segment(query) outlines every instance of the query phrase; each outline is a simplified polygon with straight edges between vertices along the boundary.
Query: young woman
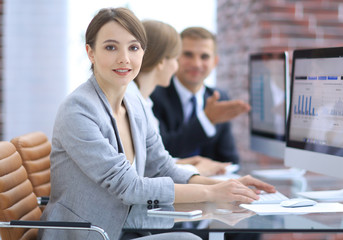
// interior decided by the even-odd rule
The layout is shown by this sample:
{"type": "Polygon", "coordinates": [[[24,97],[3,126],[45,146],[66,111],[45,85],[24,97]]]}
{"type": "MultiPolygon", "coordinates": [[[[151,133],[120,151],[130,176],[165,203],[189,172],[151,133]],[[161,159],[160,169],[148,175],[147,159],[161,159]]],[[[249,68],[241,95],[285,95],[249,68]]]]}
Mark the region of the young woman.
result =
{"type": "MultiPolygon", "coordinates": [[[[258,199],[257,193],[247,185],[270,192],[274,192],[274,187],[249,176],[240,179],[221,182],[194,174],[193,172],[178,168],[164,147],[160,138],[148,120],[142,103],[137,96],[125,94],[127,86],[137,75],[140,69],[147,43],[144,27],[131,11],[123,8],[101,10],[90,23],[86,32],[86,50],[92,65],[93,75],[66,98],[59,109],[55,123],[52,142],[51,165],[51,193],[50,200],[42,216],[43,220],[68,221],[87,221],[104,229],[111,239],[118,239],[132,204],[144,204],[152,202],[163,204],[187,202],[222,201],[226,202],[235,201],[246,203],[258,199]]],[[[96,234],[80,231],[44,230],[40,237],[44,239],[96,239],[96,234]]]]}
{"type": "MultiPolygon", "coordinates": [[[[137,77],[129,85],[128,91],[139,96],[146,107],[146,111],[151,123],[153,123],[157,132],[159,132],[159,124],[153,113],[152,108],[153,103],[149,97],[156,87],[157,86],[165,87],[169,85],[172,75],[177,71],[178,67],[177,59],[181,51],[181,40],[180,36],[174,28],[168,24],[158,21],[152,20],[142,21],[147,35],[148,40],[147,49],[144,55],[141,70],[137,77]]],[[[175,159],[176,163],[180,164],[184,167],[198,172],[203,176],[211,176],[219,174],[224,174],[227,166],[231,163],[224,163],[211,160],[211,159],[199,156],[194,156],[189,158],[179,159],[175,159]]]]}

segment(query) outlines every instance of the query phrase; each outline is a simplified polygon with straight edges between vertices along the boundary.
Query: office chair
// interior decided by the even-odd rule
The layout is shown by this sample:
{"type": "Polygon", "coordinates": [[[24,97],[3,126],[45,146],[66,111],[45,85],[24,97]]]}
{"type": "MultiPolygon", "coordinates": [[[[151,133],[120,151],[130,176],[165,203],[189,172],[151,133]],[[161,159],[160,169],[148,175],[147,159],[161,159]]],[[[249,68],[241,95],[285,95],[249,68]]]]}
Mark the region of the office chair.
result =
{"type": "Polygon", "coordinates": [[[32,132],[27,134],[15,137],[10,141],[13,143],[21,157],[24,167],[28,173],[28,177],[31,182],[33,186],[33,191],[37,197],[44,197],[50,195],[50,160],[51,144],[49,141],[47,136],[42,132],[32,132]]]}
{"type": "Polygon", "coordinates": [[[0,141],[0,224],[0,235],[2,239],[7,240],[35,240],[37,237],[38,228],[68,229],[73,230],[80,230],[95,231],[101,235],[104,240],[109,240],[107,234],[103,229],[86,222],[61,222],[39,221],[42,213],[38,205],[36,196],[33,192],[33,188],[26,171],[22,164],[22,160],[14,145],[10,142],[4,141],[0,141]]]}

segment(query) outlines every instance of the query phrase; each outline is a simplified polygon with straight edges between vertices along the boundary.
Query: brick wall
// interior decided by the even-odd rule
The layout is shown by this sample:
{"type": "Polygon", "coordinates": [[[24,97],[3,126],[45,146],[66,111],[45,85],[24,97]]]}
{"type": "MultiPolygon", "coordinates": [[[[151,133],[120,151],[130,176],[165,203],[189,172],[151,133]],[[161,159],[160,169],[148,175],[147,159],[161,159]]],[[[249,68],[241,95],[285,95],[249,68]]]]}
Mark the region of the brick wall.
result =
{"type": "MultiPolygon", "coordinates": [[[[227,0],[217,0],[217,24],[218,50],[220,61],[217,71],[217,86],[228,91],[232,97],[248,101],[248,57],[250,53],[265,51],[289,51],[290,61],[292,51],[297,48],[311,48],[320,47],[343,46],[343,1],[339,0],[227,0]]],[[[239,117],[233,121],[234,134],[243,160],[256,159],[264,160],[265,156],[258,155],[249,151],[249,122],[248,115],[244,115],[239,117]]]]}

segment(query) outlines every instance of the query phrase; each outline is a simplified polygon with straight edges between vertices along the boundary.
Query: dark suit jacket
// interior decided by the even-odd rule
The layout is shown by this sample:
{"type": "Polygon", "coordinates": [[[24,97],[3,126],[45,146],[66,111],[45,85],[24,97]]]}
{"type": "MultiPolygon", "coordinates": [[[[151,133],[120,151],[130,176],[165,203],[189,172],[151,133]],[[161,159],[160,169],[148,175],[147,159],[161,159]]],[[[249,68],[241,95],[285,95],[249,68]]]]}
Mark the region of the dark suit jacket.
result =
{"type": "MultiPolygon", "coordinates": [[[[182,158],[189,157],[196,149],[200,147],[200,155],[217,161],[238,163],[239,158],[231,131],[231,124],[228,122],[216,125],[216,132],[215,136],[208,138],[197,117],[186,124],[183,124],[184,120],[182,105],[178,94],[175,88],[173,80],[168,88],[157,87],[151,96],[154,103],[153,109],[155,116],[160,120],[160,133],[162,137],[165,148],[169,151],[172,156],[182,158]]],[[[206,87],[204,97],[204,101],[206,104],[206,99],[213,94],[214,89],[206,87]]],[[[228,96],[223,92],[218,90],[221,96],[220,100],[227,100],[228,96]]]]}

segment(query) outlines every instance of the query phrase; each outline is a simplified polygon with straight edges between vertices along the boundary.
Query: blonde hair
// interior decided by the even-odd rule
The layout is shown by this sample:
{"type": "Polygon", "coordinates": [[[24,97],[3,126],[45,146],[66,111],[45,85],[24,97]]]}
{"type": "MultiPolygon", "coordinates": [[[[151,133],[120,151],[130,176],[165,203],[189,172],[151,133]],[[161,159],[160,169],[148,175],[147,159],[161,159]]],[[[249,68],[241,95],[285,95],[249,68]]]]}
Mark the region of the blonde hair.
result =
{"type": "Polygon", "coordinates": [[[165,58],[173,58],[178,56],[181,52],[181,39],[178,33],[171,25],[164,23],[160,21],[152,20],[147,20],[142,22],[146,32],[148,41],[147,47],[144,55],[142,64],[141,68],[141,72],[148,72],[152,70],[155,66],[165,58]]]}
{"type": "Polygon", "coordinates": [[[190,27],[183,30],[180,35],[181,37],[181,39],[188,38],[196,40],[199,39],[210,39],[213,41],[214,45],[214,48],[215,54],[217,50],[215,49],[217,48],[216,43],[216,36],[212,33],[206,29],[201,27],[190,27]]]}

